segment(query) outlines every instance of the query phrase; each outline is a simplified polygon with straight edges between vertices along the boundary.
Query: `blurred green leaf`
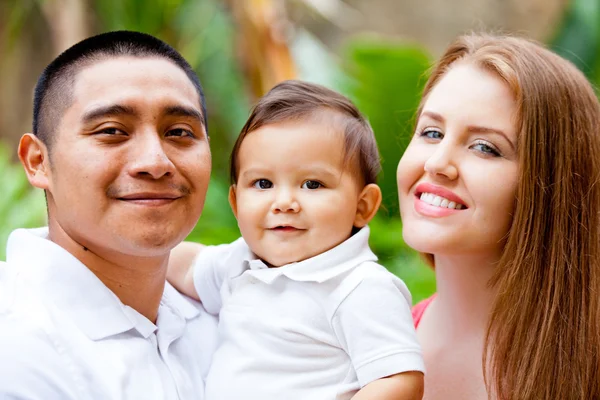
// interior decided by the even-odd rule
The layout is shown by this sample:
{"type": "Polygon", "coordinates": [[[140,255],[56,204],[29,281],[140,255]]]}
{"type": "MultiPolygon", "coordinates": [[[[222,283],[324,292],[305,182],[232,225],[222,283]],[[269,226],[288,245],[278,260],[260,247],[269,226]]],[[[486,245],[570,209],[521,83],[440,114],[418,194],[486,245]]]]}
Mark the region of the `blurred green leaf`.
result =
{"type": "Polygon", "coordinates": [[[596,0],[572,0],[563,20],[561,27],[558,31],[551,45],[552,49],[562,56],[570,60],[590,79],[595,81],[597,85],[600,81],[600,1],[596,0]]]}
{"type": "Polygon", "coordinates": [[[202,215],[198,223],[186,240],[209,245],[228,243],[237,239],[240,235],[236,220],[229,206],[228,197],[229,186],[226,180],[222,177],[213,175],[210,182],[202,215]]]}
{"type": "Polygon", "coordinates": [[[383,208],[381,213],[390,217],[398,216],[398,204],[396,184],[396,167],[412,135],[414,116],[425,81],[424,76],[431,63],[430,57],[422,47],[388,41],[370,37],[358,37],[349,43],[346,50],[344,67],[349,79],[342,91],[355,101],[360,110],[367,116],[375,132],[382,160],[382,172],[378,180],[383,192],[383,208]]]}
{"type": "Polygon", "coordinates": [[[369,224],[371,232],[370,245],[372,249],[378,257],[381,264],[385,266],[388,270],[404,280],[410,290],[413,297],[413,304],[430,296],[435,292],[435,278],[434,271],[424,263],[419,254],[408,246],[404,241],[402,235],[402,225],[399,218],[388,218],[378,214],[369,224]]]}
{"type": "Polygon", "coordinates": [[[42,226],[46,224],[46,210],[43,192],[31,187],[20,164],[11,161],[10,152],[4,144],[0,142],[0,186],[2,189],[2,196],[0,196],[0,260],[4,260],[6,256],[6,242],[11,231],[18,228],[26,228],[42,226]]]}

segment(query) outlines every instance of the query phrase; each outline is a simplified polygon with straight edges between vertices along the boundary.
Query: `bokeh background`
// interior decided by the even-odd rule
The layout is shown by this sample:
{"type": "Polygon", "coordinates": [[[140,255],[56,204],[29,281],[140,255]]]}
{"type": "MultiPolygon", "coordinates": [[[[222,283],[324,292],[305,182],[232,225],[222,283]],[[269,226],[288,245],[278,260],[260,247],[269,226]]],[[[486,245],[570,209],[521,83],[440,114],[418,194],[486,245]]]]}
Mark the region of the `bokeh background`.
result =
{"type": "Polygon", "coordinates": [[[188,239],[208,244],[228,242],[238,237],[239,232],[227,202],[229,153],[254,101],[280,80],[296,78],[320,83],[340,91],[354,100],[373,125],[383,160],[383,169],[380,180],[384,196],[384,206],[372,223],[371,245],[384,265],[406,281],[415,302],[435,292],[434,274],[402,240],[395,179],[396,167],[412,132],[415,109],[431,63],[457,35],[470,31],[489,31],[529,36],[544,43],[571,60],[597,85],[600,81],[600,0],[233,0],[0,0],[0,260],[5,259],[5,243],[11,229],[45,225],[45,206],[43,193],[30,187],[16,158],[16,144],[21,134],[31,130],[31,111],[34,85],[44,66],[63,50],[87,36],[109,30],[125,29],[143,31],[159,37],[177,48],[197,71],[205,88],[209,110],[209,121],[214,167],[204,214],[188,239]]]}

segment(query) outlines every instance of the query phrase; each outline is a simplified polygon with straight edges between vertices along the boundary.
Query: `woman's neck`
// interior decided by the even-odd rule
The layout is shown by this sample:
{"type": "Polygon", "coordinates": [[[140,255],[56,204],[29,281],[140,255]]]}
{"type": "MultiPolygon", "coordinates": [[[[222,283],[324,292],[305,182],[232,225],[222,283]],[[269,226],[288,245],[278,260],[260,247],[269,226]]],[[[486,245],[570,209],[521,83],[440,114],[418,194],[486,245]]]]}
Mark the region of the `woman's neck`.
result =
{"type": "Polygon", "coordinates": [[[435,267],[437,287],[437,297],[434,303],[435,319],[446,331],[448,335],[463,336],[470,333],[479,335],[485,332],[494,296],[494,290],[489,284],[494,272],[499,257],[486,255],[435,255],[435,267]]]}

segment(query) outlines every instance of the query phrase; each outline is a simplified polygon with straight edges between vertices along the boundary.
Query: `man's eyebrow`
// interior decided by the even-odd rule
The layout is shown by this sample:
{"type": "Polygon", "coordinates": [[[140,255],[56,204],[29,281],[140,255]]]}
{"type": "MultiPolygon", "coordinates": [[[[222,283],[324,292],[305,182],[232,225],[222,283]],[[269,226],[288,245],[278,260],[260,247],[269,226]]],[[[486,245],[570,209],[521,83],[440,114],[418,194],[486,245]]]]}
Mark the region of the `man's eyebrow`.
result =
{"type": "Polygon", "coordinates": [[[176,105],[178,106],[172,106],[166,107],[164,111],[164,115],[169,116],[183,117],[187,117],[198,120],[202,125],[206,125],[204,117],[201,112],[193,108],[189,107],[182,106],[176,105]]]}
{"type": "Polygon", "coordinates": [[[84,113],[82,119],[84,123],[88,123],[99,118],[111,116],[118,116],[123,115],[134,116],[138,116],[137,111],[133,107],[116,104],[113,105],[96,107],[84,113]]]}

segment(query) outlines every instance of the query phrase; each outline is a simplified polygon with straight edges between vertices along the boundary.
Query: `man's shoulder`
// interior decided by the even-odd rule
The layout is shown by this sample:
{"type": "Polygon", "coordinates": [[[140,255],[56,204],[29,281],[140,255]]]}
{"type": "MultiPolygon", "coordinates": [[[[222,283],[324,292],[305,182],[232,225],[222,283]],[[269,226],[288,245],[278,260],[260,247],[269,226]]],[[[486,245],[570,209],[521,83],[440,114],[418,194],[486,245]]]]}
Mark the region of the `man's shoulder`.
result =
{"type": "Polygon", "coordinates": [[[57,361],[61,360],[60,352],[56,348],[51,337],[43,326],[27,316],[19,310],[10,309],[6,309],[0,312],[0,363],[3,364],[16,357],[12,357],[13,355],[18,356],[19,360],[23,361],[30,358],[40,360],[57,361]]]}
{"type": "Polygon", "coordinates": [[[45,330],[39,325],[25,316],[10,310],[4,310],[0,315],[0,394],[9,398],[30,399],[49,399],[53,398],[70,399],[79,397],[67,372],[68,366],[61,353],[45,330]]]}

